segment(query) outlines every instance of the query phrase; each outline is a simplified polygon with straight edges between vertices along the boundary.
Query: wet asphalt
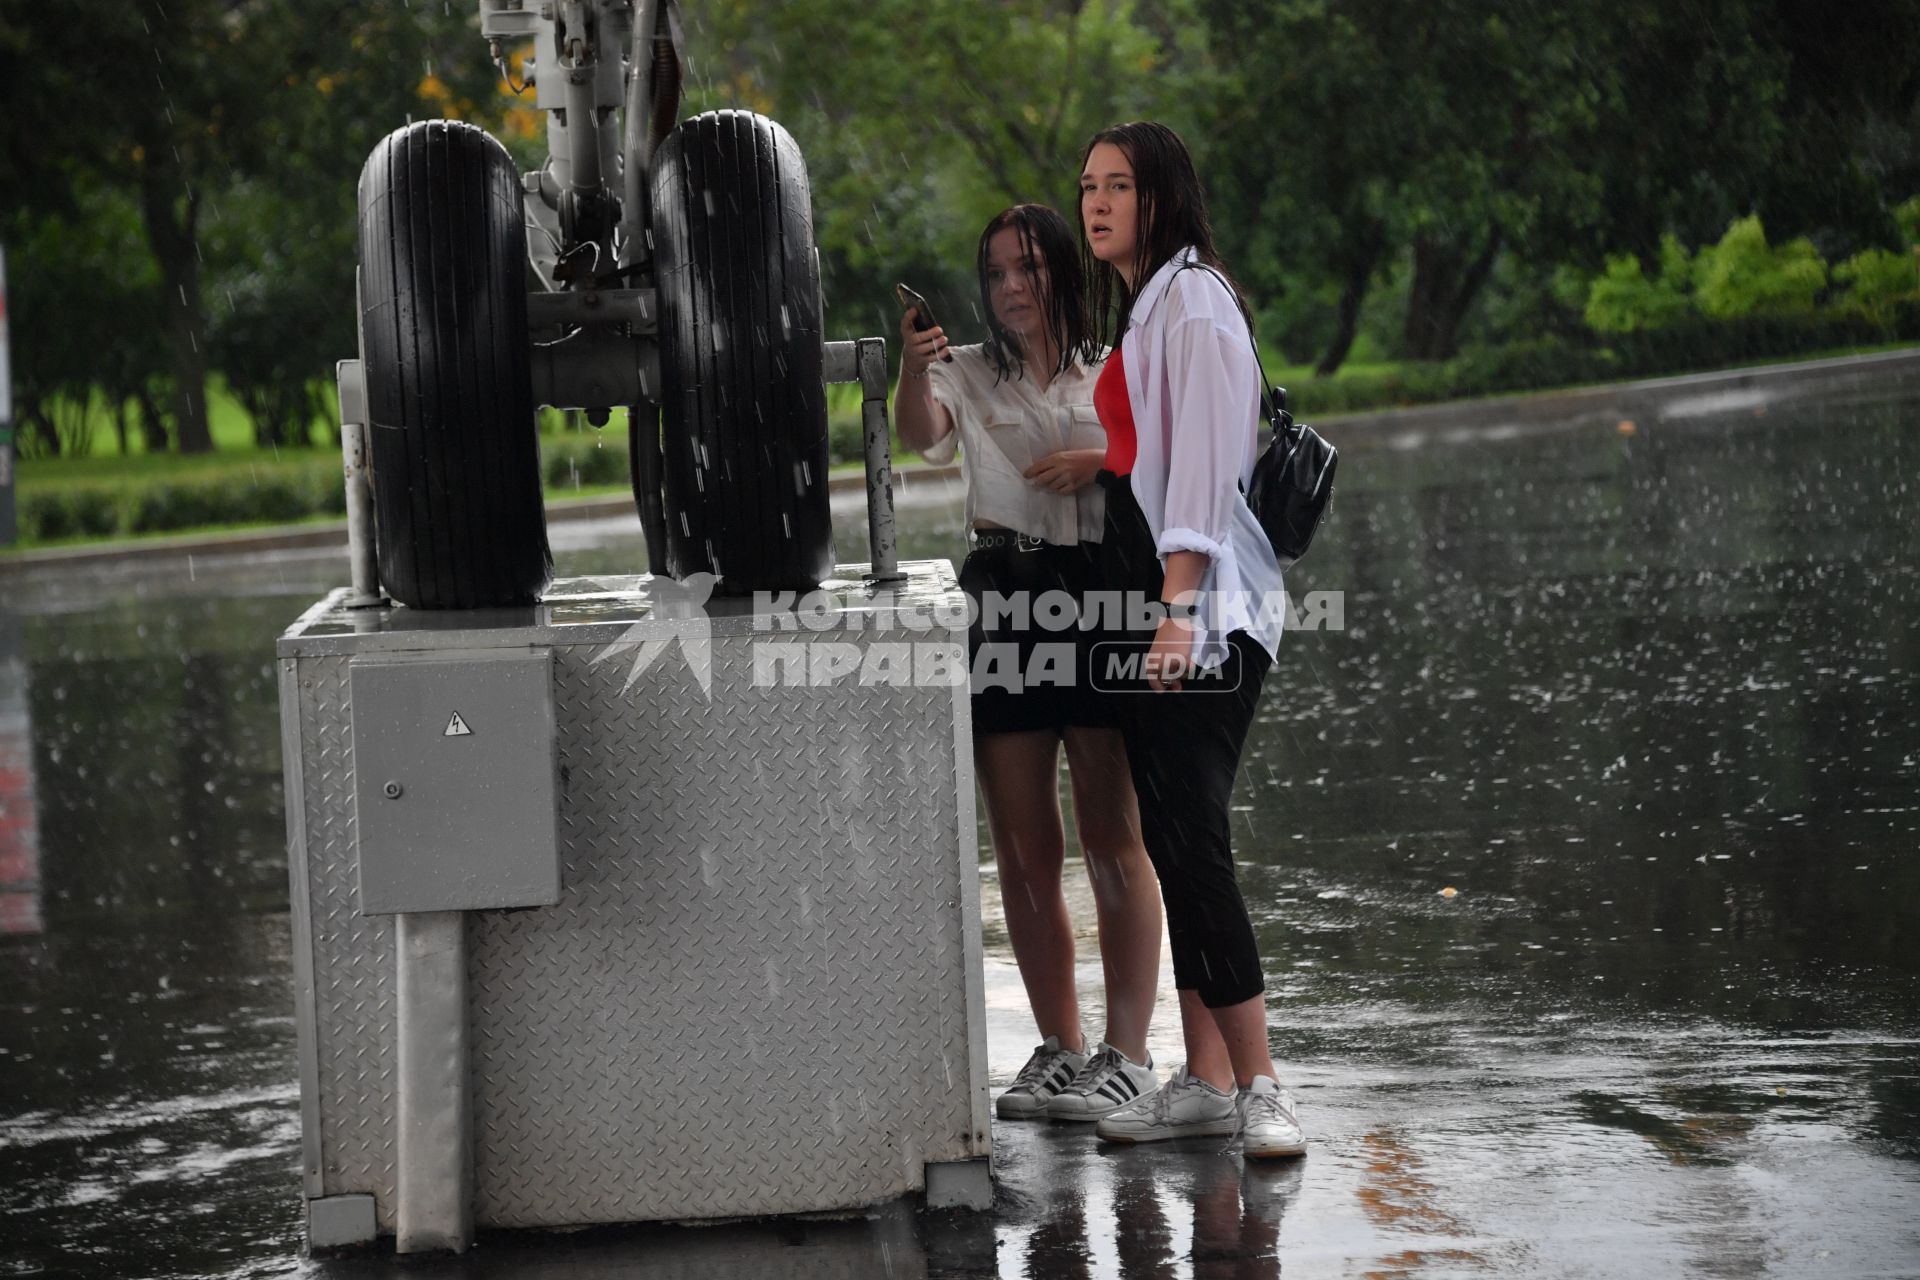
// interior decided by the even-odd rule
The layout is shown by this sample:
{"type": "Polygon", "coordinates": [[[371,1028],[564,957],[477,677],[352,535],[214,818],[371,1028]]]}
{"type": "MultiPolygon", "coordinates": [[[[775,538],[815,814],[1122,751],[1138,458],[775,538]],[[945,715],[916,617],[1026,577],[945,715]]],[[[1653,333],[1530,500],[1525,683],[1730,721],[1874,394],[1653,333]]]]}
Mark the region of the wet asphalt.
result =
{"type": "MultiPolygon", "coordinates": [[[[1339,628],[1290,635],[1265,694],[1236,796],[1237,854],[1266,964],[1273,1045],[1313,1141],[1304,1161],[1249,1166],[1220,1139],[1115,1151],[1075,1126],[998,1123],[993,1212],[924,1214],[905,1204],[841,1220],[486,1235],[465,1259],[302,1258],[285,867],[273,637],[345,573],[336,556],[296,553],[9,577],[0,596],[0,1275],[943,1276],[1920,1276],[1920,681],[1920,398],[1873,391],[1684,406],[1641,419],[1348,441],[1335,517],[1289,588],[1340,592],[1339,628]]],[[[1035,1039],[988,875],[985,886],[989,1055],[996,1090],[1016,1071],[1035,1039]]],[[[625,520],[555,529],[561,574],[633,573],[643,561],[625,520]]],[[[961,507],[951,484],[909,485],[903,497],[903,555],[955,555],[961,507]]],[[[1088,1029],[1102,1013],[1085,881],[1072,873],[1088,1029]]],[[[1149,1044],[1163,1074],[1181,1057],[1169,1002],[1149,1044]]],[[[863,516],[840,512],[842,557],[862,556],[863,516]]]]}

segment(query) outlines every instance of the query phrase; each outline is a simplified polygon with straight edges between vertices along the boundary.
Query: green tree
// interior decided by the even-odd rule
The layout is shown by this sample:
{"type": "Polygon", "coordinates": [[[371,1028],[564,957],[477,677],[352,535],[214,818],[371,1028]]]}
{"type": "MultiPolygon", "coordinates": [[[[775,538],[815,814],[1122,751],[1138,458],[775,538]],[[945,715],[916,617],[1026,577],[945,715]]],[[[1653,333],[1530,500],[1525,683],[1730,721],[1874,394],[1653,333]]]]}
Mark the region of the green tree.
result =
{"type": "MultiPolygon", "coordinates": [[[[19,214],[65,220],[78,230],[129,201],[138,212],[145,254],[132,251],[108,279],[139,280],[150,262],[157,275],[158,314],[132,307],[120,320],[119,341],[131,353],[150,349],[133,327],[158,324],[176,446],[187,453],[211,448],[204,392],[213,354],[222,320],[257,326],[262,315],[229,313],[224,299],[244,297],[220,273],[267,267],[276,307],[294,305],[307,334],[323,328],[340,355],[351,349],[352,192],[361,159],[380,135],[414,115],[434,114],[463,101],[491,101],[491,75],[470,9],[270,0],[79,0],[55,7],[13,0],[0,24],[14,92],[0,155],[0,182],[19,197],[19,214]],[[443,57],[451,71],[436,79],[433,66],[443,57]]],[[[20,311],[51,316],[62,304],[50,270],[48,291],[23,290],[20,311]]],[[[326,364],[309,358],[305,377],[324,376],[326,364]]],[[[57,235],[42,251],[61,254],[57,235]]]]}
{"type": "Polygon", "coordinates": [[[1241,161],[1211,166],[1224,177],[1223,232],[1235,245],[1286,264],[1275,275],[1340,292],[1338,322],[1318,366],[1328,373],[1346,357],[1364,297],[1390,259],[1404,254],[1410,266],[1401,353],[1428,360],[1452,354],[1463,322],[1504,252],[1543,274],[1568,258],[1592,260],[1625,244],[1650,257],[1678,214],[1705,206],[1715,229],[1752,201],[1744,197],[1774,129],[1764,105],[1782,77],[1778,59],[1755,46],[1744,0],[1631,0],[1626,4],[1579,0],[1547,8],[1515,0],[1470,0],[1413,8],[1383,0],[1205,0],[1200,9],[1212,28],[1216,63],[1228,64],[1216,151],[1241,161]]]}
{"type": "Polygon", "coordinates": [[[881,0],[858,6],[800,3],[765,6],[734,1],[688,8],[695,93],[689,107],[742,106],[773,115],[794,134],[808,160],[833,327],[845,332],[891,332],[898,311],[887,298],[893,281],[905,277],[932,295],[950,329],[968,329],[974,241],[986,219],[1010,204],[1032,200],[1052,204],[1074,219],[1079,148],[1096,128],[1148,112],[1163,89],[1158,43],[1134,21],[1130,4],[1062,0],[881,0]]]}
{"type": "Polygon", "coordinates": [[[9,284],[13,306],[11,331],[15,408],[24,450],[37,454],[85,453],[91,444],[91,407],[97,392],[105,397],[123,453],[137,428],[150,450],[168,447],[167,424],[156,403],[156,385],[166,361],[158,274],[146,252],[139,210],[125,194],[84,178],[79,194],[89,216],[79,219],[15,208],[0,226],[9,246],[9,284]]]}

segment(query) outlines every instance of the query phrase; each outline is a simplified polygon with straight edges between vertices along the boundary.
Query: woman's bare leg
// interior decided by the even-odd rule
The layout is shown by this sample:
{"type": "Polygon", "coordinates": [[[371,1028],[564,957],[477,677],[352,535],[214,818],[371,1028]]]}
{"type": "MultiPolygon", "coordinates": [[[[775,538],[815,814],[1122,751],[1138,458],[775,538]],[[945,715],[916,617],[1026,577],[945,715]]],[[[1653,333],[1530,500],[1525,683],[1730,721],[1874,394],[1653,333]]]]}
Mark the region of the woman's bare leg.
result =
{"type": "Polygon", "coordinates": [[[1058,735],[1051,731],[982,734],[976,738],[975,752],[998,869],[1008,934],[1041,1037],[1058,1036],[1062,1048],[1083,1052],[1075,979],[1074,942],[1061,884],[1064,838],[1057,788],[1058,735]]]}
{"type": "Polygon", "coordinates": [[[1270,1054],[1263,994],[1224,1008],[1208,1009],[1194,990],[1180,990],[1179,997],[1190,1073],[1225,1091],[1235,1086],[1246,1087],[1257,1074],[1278,1079],[1270,1054]]]}
{"type": "Polygon", "coordinates": [[[1095,900],[1106,993],[1107,1019],[1105,1039],[1136,1062],[1146,1062],[1146,1038],[1158,982],[1162,916],[1158,882],[1142,841],[1137,806],[1121,733],[1115,729],[1067,728],[1065,737],[1076,821],[1095,900]]]}

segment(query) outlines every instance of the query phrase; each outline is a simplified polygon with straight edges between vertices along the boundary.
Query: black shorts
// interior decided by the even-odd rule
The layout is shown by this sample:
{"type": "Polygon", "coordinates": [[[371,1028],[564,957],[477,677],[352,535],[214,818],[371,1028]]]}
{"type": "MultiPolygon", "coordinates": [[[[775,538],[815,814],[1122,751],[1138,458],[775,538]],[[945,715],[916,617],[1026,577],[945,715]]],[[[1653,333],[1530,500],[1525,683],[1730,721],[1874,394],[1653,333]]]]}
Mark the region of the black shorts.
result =
{"type": "Polygon", "coordinates": [[[1080,633],[1079,618],[1087,591],[1094,589],[1099,570],[1097,543],[1071,545],[1042,544],[1030,550],[1005,545],[971,551],[958,576],[974,612],[968,643],[973,727],[975,734],[1062,730],[1068,727],[1114,727],[1112,705],[1094,695],[1088,680],[1088,651],[1080,633]],[[1061,613],[1062,595],[1073,605],[1070,616],[1061,613]],[[1013,605],[1011,609],[993,607],[996,599],[1013,605]]]}

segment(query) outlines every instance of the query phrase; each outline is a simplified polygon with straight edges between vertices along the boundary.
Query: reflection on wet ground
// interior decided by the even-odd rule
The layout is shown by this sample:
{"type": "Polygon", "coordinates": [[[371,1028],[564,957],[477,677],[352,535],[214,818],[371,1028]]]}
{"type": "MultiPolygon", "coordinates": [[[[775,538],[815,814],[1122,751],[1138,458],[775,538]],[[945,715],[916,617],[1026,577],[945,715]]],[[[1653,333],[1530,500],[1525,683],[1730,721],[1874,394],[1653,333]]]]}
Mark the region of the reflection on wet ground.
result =
{"type": "MultiPolygon", "coordinates": [[[[1335,521],[1289,586],[1342,592],[1343,630],[1291,635],[1263,705],[1238,799],[1241,870],[1267,960],[1274,1041],[1315,1141],[1305,1162],[1251,1168],[1216,1140],[1108,1152],[1076,1128],[1000,1124],[995,1212],[486,1238],[468,1259],[405,1268],[444,1275],[586,1275],[653,1264],[678,1274],[1130,1276],[1411,1275],[1920,1275],[1920,936],[1920,581],[1920,402],[1858,398],[1749,405],[1614,428],[1454,434],[1412,449],[1350,440],[1335,521]]],[[[5,580],[0,616],[0,1275],[392,1274],[390,1259],[307,1261],[298,1256],[297,1138],[273,637],[343,574],[334,556],[288,555],[5,580]]],[[[989,1055],[996,1085],[1012,1076],[1034,1036],[987,878],[989,1055]]],[[[643,568],[630,520],[554,529],[561,573],[616,576],[643,568]]],[[[958,490],[910,480],[903,507],[902,556],[951,555],[959,540],[958,490]]],[[[1164,1005],[1150,1045],[1163,1072],[1180,1059],[1176,1022],[1164,1005]]],[[[1091,930],[1081,940],[1089,1027],[1099,1022],[1091,930]]],[[[863,516],[841,512],[842,555],[862,555],[863,516]]]]}

